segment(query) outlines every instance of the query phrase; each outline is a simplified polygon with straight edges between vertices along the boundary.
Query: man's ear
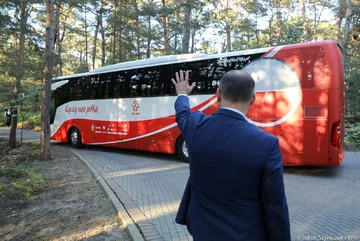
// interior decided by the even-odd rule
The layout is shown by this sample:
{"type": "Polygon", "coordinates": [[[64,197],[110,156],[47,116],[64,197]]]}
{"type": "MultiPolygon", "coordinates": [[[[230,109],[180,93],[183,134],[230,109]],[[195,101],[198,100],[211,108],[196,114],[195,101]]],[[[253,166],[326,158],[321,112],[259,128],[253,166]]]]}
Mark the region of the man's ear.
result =
{"type": "Polygon", "coordinates": [[[217,98],[217,101],[220,102],[222,98],[221,93],[219,88],[217,88],[216,94],[215,94],[217,98]]]}
{"type": "Polygon", "coordinates": [[[251,98],[249,102],[249,104],[251,107],[254,103],[256,99],[256,93],[254,93],[251,98]]]}

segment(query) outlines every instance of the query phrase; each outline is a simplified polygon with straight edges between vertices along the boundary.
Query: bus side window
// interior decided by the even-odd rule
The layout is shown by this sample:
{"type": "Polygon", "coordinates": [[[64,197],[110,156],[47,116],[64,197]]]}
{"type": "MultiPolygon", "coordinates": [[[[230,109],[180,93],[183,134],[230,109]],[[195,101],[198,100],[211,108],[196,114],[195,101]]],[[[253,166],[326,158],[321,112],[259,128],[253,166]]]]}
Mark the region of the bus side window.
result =
{"type": "Polygon", "coordinates": [[[100,99],[105,99],[109,98],[109,84],[111,76],[111,73],[107,73],[109,74],[102,74],[97,77],[98,81],[99,80],[97,92],[97,98],[100,99]]]}
{"type": "Polygon", "coordinates": [[[143,78],[144,84],[145,86],[146,84],[146,96],[154,96],[153,87],[154,87],[152,83],[153,78],[152,80],[151,75],[149,72],[151,72],[147,70],[147,72],[146,70],[143,78]]]}
{"type": "Polygon", "coordinates": [[[130,81],[126,81],[126,77],[124,76],[124,72],[118,72],[113,75],[112,80],[111,90],[113,93],[113,98],[122,98],[129,97],[130,95],[130,90],[129,85],[130,81]]]}
{"type": "Polygon", "coordinates": [[[158,69],[154,69],[152,75],[153,81],[155,88],[155,94],[156,96],[161,95],[163,95],[163,87],[164,87],[162,82],[161,75],[161,74],[158,69]]]}
{"type": "Polygon", "coordinates": [[[226,72],[226,66],[219,60],[221,59],[213,59],[215,60],[211,60],[210,68],[210,72],[209,81],[211,81],[212,88],[211,86],[211,89],[214,94],[219,86],[219,84],[220,80],[226,72]]]}
{"type": "Polygon", "coordinates": [[[109,75],[107,80],[108,96],[110,98],[114,98],[115,92],[116,75],[117,74],[113,73],[109,75]]]}
{"type": "Polygon", "coordinates": [[[82,96],[82,86],[81,79],[79,78],[75,78],[71,80],[70,87],[70,94],[69,92],[70,101],[75,100],[79,100],[83,99],[82,96]]]}
{"type": "Polygon", "coordinates": [[[203,94],[207,94],[211,91],[209,91],[208,74],[207,75],[208,69],[208,62],[206,59],[205,61],[201,61],[195,62],[188,66],[188,70],[189,69],[193,70],[191,72],[190,85],[193,82],[197,83],[196,84],[196,88],[194,89],[195,93],[203,94]]]}
{"type": "Polygon", "coordinates": [[[159,85],[160,83],[161,87],[159,86],[161,91],[161,95],[166,95],[164,96],[170,95],[174,95],[175,93],[172,82],[171,83],[171,78],[173,78],[171,68],[172,70],[172,65],[162,65],[164,66],[159,66],[159,85]]]}
{"type": "MultiPolygon", "coordinates": [[[[125,72],[125,83],[130,86],[129,92],[129,96],[127,97],[137,97],[138,95],[138,81],[136,79],[135,71],[133,70],[128,70],[126,71],[125,72]]],[[[121,97],[125,97],[127,96],[123,96],[121,97]]]]}
{"type": "Polygon", "coordinates": [[[56,101],[54,97],[56,96],[56,94],[57,90],[53,90],[55,91],[51,91],[50,107],[49,111],[50,119],[50,124],[53,124],[54,122],[56,107],[56,101]]]}
{"type": "Polygon", "coordinates": [[[82,89],[83,93],[82,94],[84,99],[94,99],[96,98],[97,84],[94,76],[86,76],[88,77],[83,77],[82,84],[82,89]]]}
{"type": "Polygon", "coordinates": [[[71,101],[69,96],[69,92],[70,92],[68,84],[67,84],[58,88],[54,91],[53,92],[55,107],[55,109],[61,105],[67,102],[71,101]]]}
{"type": "Polygon", "coordinates": [[[146,86],[145,96],[156,96],[161,95],[161,85],[160,78],[159,69],[155,67],[153,67],[145,69],[143,79],[143,85],[146,86]]]}

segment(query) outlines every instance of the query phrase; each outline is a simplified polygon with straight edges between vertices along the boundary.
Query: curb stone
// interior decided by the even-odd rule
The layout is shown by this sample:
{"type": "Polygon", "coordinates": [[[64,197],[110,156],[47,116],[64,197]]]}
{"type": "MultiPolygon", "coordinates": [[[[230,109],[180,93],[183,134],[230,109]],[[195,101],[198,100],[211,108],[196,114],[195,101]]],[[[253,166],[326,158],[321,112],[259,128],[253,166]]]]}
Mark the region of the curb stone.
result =
{"type": "Polygon", "coordinates": [[[118,216],[122,222],[126,232],[128,233],[131,238],[132,241],[145,241],[140,232],[130,217],[120,201],[119,200],[115,195],[113,191],[109,186],[104,179],[96,169],[84,158],[79,154],[72,150],[71,151],[78,157],[90,168],[93,173],[95,177],[100,183],[104,190],[107,194],[112,202],[117,211],[118,216]]]}

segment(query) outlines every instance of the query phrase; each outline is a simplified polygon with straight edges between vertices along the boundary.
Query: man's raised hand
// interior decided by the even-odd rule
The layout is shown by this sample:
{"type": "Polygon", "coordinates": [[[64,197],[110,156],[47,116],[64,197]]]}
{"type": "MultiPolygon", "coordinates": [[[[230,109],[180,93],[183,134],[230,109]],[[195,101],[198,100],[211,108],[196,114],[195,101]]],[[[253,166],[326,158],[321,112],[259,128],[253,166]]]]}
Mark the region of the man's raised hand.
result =
{"type": "Polygon", "coordinates": [[[186,71],[185,76],[185,78],[182,70],[181,69],[179,74],[177,71],[175,75],[176,77],[176,81],[172,78],[171,80],[173,83],[175,87],[177,95],[184,94],[188,95],[191,93],[195,86],[195,82],[194,81],[190,87],[189,84],[189,71],[186,71]]]}

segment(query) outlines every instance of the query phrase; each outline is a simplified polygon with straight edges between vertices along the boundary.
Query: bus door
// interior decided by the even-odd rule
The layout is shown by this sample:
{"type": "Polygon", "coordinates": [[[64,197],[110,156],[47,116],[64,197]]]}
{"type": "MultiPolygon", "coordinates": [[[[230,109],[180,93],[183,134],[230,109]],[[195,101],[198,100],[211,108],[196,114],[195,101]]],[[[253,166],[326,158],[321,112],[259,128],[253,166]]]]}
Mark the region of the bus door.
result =
{"type": "Polygon", "coordinates": [[[136,88],[137,93],[132,105],[133,109],[132,110],[137,123],[138,137],[138,149],[153,152],[158,152],[171,153],[172,149],[172,129],[171,127],[174,123],[174,117],[168,117],[170,116],[174,116],[173,103],[174,100],[170,97],[172,89],[171,77],[171,66],[167,65],[161,65],[161,66],[139,69],[137,73],[138,84],[136,88]]]}
{"type": "Polygon", "coordinates": [[[109,89],[109,95],[107,100],[109,133],[108,131],[107,136],[107,140],[110,146],[121,148],[130,149],[137,149],[136,135],[137,136],[136,124],[136,119],[132,112],[133,101],[130,97],[131,88],[130,81],[127,77],[125,72],[121,71],[122,72],[117,72],[108,74],[108,79],[110,80],[108,85],[109,89]]]}

